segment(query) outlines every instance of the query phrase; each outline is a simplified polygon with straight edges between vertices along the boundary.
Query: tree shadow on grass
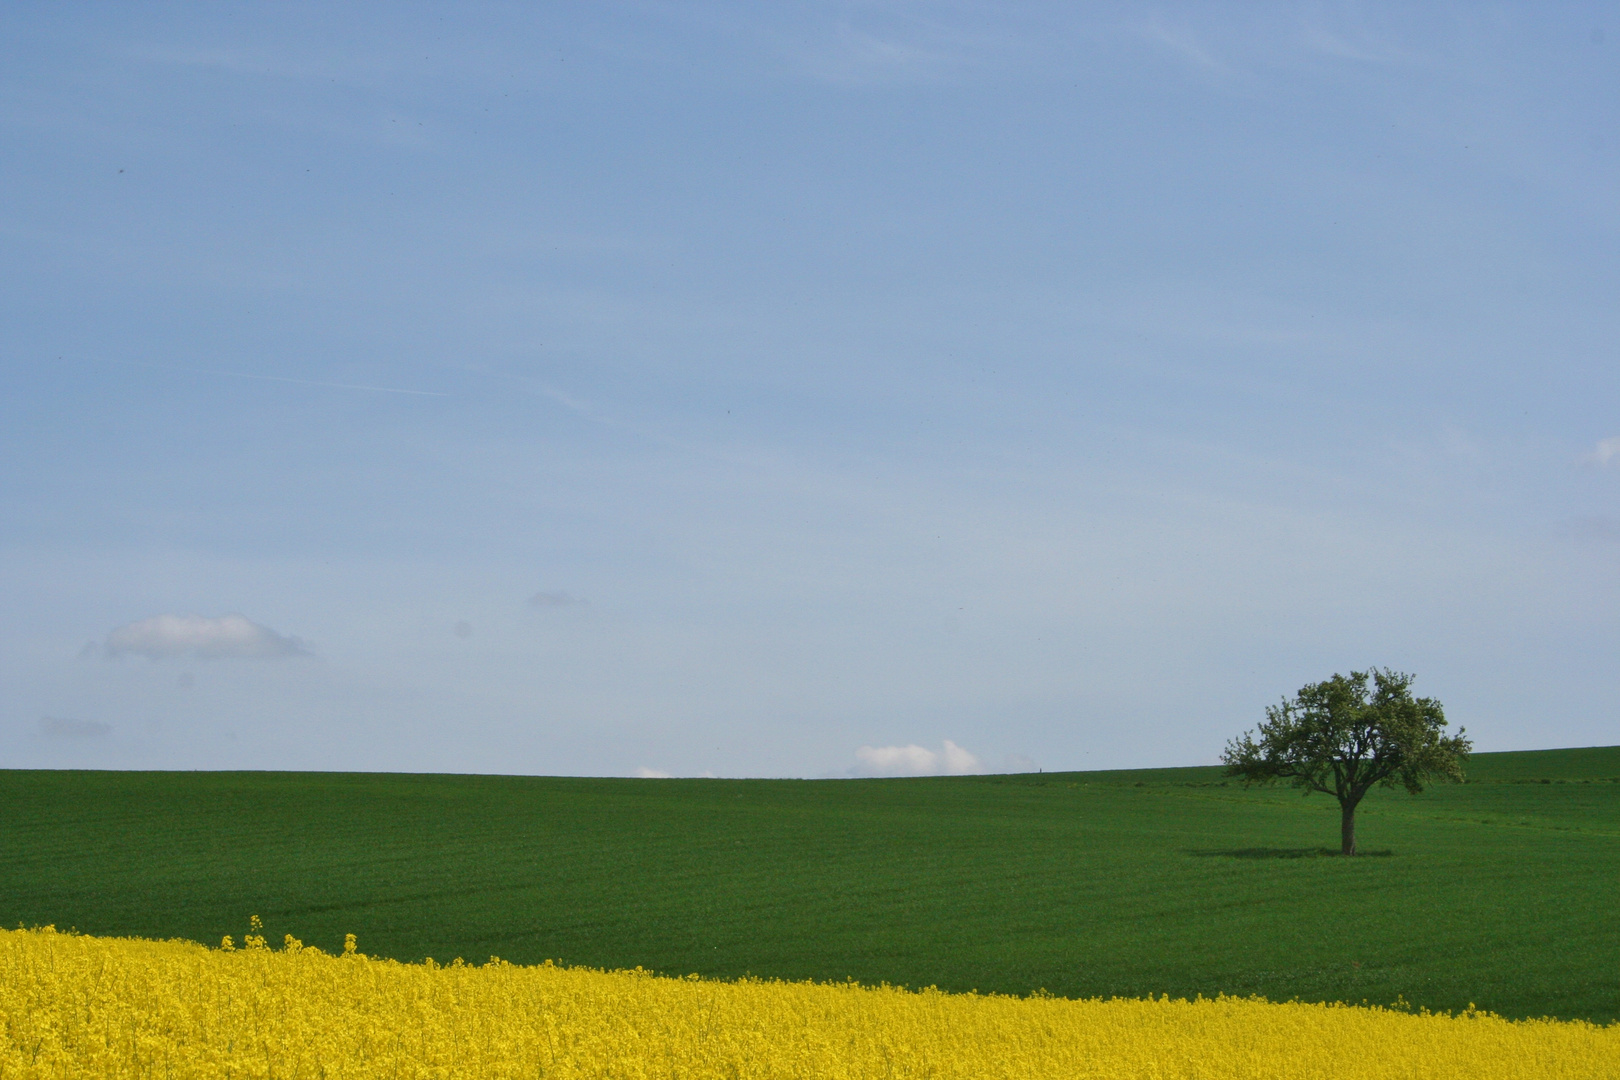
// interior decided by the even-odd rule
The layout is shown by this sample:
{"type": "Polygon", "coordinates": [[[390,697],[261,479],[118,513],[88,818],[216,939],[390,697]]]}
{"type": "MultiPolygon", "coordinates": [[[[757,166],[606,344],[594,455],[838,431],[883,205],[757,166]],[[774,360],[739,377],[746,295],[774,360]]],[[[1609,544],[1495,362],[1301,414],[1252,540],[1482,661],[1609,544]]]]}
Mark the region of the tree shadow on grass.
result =
{"type": "MultiPolygon", "coordinates": [[[[1332,858],[1345,858],[1339,850],[1328,848],[1290,848],[1253,847],[1237,849],[1188,849],[1184,852],[1195,857],[1208,858],[1221,857],[1225,858],[1258,860],[1275,859],[1332,858]]],[[[1380,850],[1365,850],[1358,852],[1355,858],[1376,858],[1391,857],[1394,853],[1390,849],[1380,850]]]]}

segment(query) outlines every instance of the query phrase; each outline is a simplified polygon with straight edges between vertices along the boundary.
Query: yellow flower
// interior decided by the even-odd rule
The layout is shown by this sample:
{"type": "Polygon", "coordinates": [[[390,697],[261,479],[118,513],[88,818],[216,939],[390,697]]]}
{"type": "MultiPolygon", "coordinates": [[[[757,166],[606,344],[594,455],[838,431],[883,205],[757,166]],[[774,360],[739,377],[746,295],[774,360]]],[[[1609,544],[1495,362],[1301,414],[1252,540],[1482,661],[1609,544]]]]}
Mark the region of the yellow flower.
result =
{"type": "Polygon", "coordinates": [[[286,937],[284,951],[267,949],[262,932],[248,935],[248,949],[132,939],[104,939],[42,931],[0,931],[0,1078],[177,1076],[190,1078],[295,1076],[437,1078],[620,1077],[998,1080],[1153,1077],[1167,1080],[1328,1080],[1346,1075],[1345,1048],[1358,1048],[1350,1071],[1360,1080],[1612,1078],[1620,1075],[1620,1026],[1543,1020],[1512,1022],[1474,1009],[1456,1017],[1390,1009],[1236,999],[1069,1000],[1042,994],[1028,998],[749,979],[728,982],[540,965],[407,964],[364,957],[349,934],[341,958],[286,937]]]}

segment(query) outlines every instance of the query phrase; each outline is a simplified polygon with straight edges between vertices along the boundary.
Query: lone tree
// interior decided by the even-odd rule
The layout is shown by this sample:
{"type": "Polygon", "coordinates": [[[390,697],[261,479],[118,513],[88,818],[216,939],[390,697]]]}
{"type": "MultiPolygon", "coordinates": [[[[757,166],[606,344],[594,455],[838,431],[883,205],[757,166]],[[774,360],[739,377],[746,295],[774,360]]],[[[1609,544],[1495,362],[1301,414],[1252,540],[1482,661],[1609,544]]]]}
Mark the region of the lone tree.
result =
{"type": "Polygon", "coordinates": [[[1228,743],[1222,756],[1226,775],[1241,778],[1245,785],[1288,779],[1308,795],[1315,790],[1337,797],[1341,808],[1342,855],[1356,855],[1354,815],[1359,802],[1375,784],[1390,787],[1399,782],[1412,794],[1420,793],[1427,778],[1462,781],[1462,765],[1472,746],[1461,728],[1452,738],[1442,734],[1447,723],[1438,700],[1412,697],[1409,689],[1414,677],[1385,669],[1353,673],[1303,687],[1296,698],[1266,709],[1267,719],[1257,728],[1228,743]]]}

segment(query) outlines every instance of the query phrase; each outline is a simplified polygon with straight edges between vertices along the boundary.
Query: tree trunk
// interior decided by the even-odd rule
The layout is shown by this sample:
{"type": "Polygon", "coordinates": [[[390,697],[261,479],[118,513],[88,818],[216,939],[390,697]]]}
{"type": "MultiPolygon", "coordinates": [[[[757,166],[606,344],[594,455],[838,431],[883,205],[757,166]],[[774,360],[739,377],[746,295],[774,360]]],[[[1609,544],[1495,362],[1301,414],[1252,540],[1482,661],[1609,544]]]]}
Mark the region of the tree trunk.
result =
{"type": "Polygon", "coordinates": [[[1353,856],[1357,854],[1354,818],[1357,802],[1348,800],[1341,800],[1341,854],[1345,856],[1353,856]]]}

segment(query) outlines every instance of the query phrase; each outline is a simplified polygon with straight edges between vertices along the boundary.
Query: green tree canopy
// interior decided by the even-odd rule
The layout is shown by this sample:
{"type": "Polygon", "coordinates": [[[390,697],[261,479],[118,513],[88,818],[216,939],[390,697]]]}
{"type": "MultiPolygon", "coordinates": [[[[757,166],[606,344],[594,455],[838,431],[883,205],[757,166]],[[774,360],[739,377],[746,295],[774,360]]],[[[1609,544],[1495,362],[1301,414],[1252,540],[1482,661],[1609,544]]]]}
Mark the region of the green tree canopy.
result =
{"type": "Polygon", "coordinates": [[[1462,729],[1449,738],[1443,731],[1447,724],[1440,702],[1431,698],[1414,698],[1409,690],[1414,677],[1386,669],[1373,669],[1306,685],[1295,697],[1268,708],[1257,732],[1247,732],[1228,743],[1222,756],[1227,775],[1237,777],[1247,784],[1288,780],[1307,795],[1316,790],[1337,797],[1341,808],[1341,848],[1344,855],[1356,854],[1354,811],[1373,785],[1392,786],[1398,783],[1415,795],[1429,778],[1462,781],[1462,766],[1472,746],[1462,729]]]}

